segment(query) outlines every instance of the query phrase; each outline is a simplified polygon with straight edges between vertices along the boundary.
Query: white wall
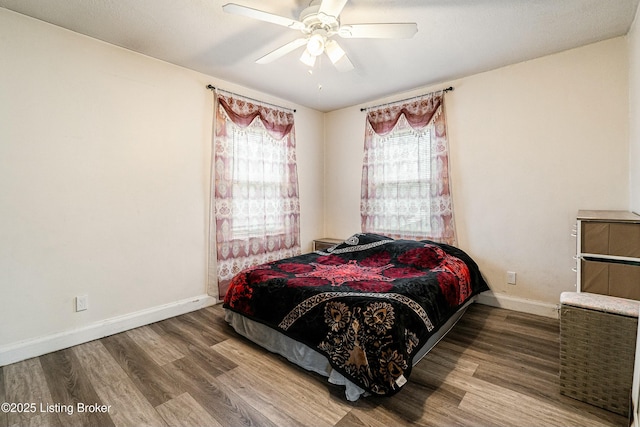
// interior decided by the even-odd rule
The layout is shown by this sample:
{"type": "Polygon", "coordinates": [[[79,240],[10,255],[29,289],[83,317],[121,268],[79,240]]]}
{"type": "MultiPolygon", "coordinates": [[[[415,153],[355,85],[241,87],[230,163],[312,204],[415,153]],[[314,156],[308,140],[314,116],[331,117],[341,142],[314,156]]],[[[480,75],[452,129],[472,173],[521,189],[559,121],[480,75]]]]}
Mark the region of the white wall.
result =
{"type": "MultiPolygon", "coordinates": [[[[629,150],[630,176],[630,209],[640,214],[640,17],[640,6],[638,6],[633,24],[628,35],[629,63],[629,100],[630,112],[629,116],[630,128],[630,146],[629,150]]],[[[637,336],[632,395],[633,407],[633,426],[639,426],[640,410],[638,403],[640,399],[640,325],[637,336]]]]}
{"type": "MultiPolygon", "coordinates": [[[[493,291],[499,295],[546,303],[551,307],[558,303],[560,292],[574,289],[576,275],[570,269],[574,267],[575,241],[569,234],[578,209],[629,209],[628,83],[626,38],[614,39],[446,83],[369,103],[373,105],[454,85],[455,90],[446,95],[451,155],[452,187],[459,245],[477,260],[493,291]],[[506,285],[506,270],[517,271],[517,286],[506,285]]],[[[326,184],[325,227],[328,236],[345,237],[360,230],[359,202],[365,116],[356,105],[327,114],[325,145],[326,184]]]]}
{"type": "Polygon", "coordinates": [[[197,308],[192,302],[210,303],[214,300],[206,297],[208,217],[213,93],[205,88],[208,84],[297,109],[296,120],[302,222],[301,233],[303,249],[310,249],[312,239],[322,236],[322,143],[324,114],[92,39],[0,8],[0,217],[0,366],[22,347],[103,325],[157,311],[176,305],[197,308]],[[89,310],[74,313],[74,296],[84,294],[89,296],[89,310]]]}
{"type": "Polygon", "coordinates": [[[637,11],[634,23],[628,36],[629,50],[629,98],[630,112],[629,116],[630,126],[630,148],[629,152],[630,170],[630,209],[640,215],[640,31],[639,14],[637,11]]]}

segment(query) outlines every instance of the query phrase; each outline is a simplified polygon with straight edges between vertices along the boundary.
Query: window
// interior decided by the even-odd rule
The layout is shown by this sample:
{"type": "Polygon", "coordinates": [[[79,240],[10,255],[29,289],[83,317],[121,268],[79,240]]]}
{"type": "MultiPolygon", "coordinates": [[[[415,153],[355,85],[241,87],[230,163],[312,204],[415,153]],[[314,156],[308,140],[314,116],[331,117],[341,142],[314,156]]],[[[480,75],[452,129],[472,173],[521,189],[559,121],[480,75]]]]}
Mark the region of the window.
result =
{"type": "Polygon", "coordinates": [[[281,234],[285,232],[285,225],[281,220],[283,213],[282,204],[272,202],[281,192],[281,187],[286,181],[286,144],[282,141],[278,141],[269,135],[259,121],[245,128],[233,126],[234,140],[243,142],[234,145],[234,155],[232,189],[234,196],[232,200],[232,210],[234,214],[231,232],[233,238],[246,239],[281,234]]]}
{"type": "Polygon", "coordinates": [[[405,118],[401,117],[397,126],[386,136],[377,136],[375,143],[380,152],[371,160],[373,167],[369,167],[369,186],[380,196],[370,200],[368,210],[382,213],[375,216],[372,226],[376,232],[389,235],[401,235],[407,237],[419,237],[430,233],[430,205],[429,201],[431,182],[431,172],[430,161],[431,141],[429,129],[415,130],[408,125],[405,118]]]}
{"type": "Polygon", "coordinates": [[[443,102],[443,92],[420,97],[409,102],[394,104],[371,110],[367,113],[361,193],[361,217],[362,231],[383,234],[391,237],[421,240],[427,239],[450,244],[456,244],[448,171],[448,147],[443,102]]]}

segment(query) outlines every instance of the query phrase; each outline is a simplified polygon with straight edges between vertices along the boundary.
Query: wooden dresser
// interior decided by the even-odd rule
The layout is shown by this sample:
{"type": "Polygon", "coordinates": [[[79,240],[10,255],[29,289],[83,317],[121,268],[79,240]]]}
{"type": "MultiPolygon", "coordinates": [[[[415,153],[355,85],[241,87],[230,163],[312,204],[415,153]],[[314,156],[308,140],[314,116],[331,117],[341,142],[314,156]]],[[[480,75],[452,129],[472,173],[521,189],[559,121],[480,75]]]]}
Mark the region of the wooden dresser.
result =
{"type": "Polygon", "coordinates": [[[640,300],[640,216],[626,211],[580,210],[577,217],[576,235],[577,239],[577,292],[587,292],[631,299],[640,300]]]}

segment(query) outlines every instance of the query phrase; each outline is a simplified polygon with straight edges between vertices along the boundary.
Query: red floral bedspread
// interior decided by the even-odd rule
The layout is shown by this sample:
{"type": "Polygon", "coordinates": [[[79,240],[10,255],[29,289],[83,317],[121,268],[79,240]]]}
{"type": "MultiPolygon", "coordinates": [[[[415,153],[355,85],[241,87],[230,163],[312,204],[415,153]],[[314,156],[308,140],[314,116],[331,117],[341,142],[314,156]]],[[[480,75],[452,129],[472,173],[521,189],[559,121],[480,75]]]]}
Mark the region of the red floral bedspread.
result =
{"type": "Polygon", "coordinates": [[[427,241],[396,240],[373,234],[356,234],[343,243],[323,252],[316,252],[272,262],[244,270],[234,277],[224,300],[225,307],[271,327],[315,349],[326,356],[333,367],[356,384],[375,395],[391,395],[399,391],[409,378],[413,357],[433,333],[462,305],[474,295],[488,289],[474,261],[459,248],[427,241]]]}

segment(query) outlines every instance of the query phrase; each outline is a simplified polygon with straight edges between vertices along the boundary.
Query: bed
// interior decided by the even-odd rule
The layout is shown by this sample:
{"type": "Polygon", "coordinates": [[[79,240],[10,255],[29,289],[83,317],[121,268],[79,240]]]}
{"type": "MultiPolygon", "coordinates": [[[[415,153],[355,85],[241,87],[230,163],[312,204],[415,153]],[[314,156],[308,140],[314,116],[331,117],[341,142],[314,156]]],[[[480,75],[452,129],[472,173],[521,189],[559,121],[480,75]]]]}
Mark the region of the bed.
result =
{"type": "Polygon", "coordinates": [[[270,351],[280,354],[299,366],[327,377],[331,383],[344,385],[346,398],[353,402],[363,395],[390,396],[400,391],[409,379],[412,368],[455,324],[478,293],[488,289],[476,263],[463,251],[455,247],[430,241],[401,240],[370,233],[359,233],[325,251],[318,251],[249,268],[237,274],[232,280],[224,299],[225,319],[239,333],[270,351]]]}

